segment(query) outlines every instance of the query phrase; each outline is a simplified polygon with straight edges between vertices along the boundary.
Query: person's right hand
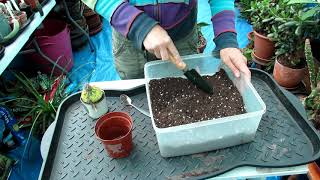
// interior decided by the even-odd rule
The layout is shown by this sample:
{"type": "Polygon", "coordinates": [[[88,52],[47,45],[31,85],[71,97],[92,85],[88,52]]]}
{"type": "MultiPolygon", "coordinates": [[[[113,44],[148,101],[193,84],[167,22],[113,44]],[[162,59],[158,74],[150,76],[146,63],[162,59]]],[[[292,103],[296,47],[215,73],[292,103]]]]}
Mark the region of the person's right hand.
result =
{"type": "Polygon", "coordinates": [[[151,53],[155,54],[156,57],[163,60],[169,60],[174,64],[180,69],[183,69],[186,65],[182,60],[177,49],[176,48],[172,40],[168,34],[161,26],[157,25],[147,34],[147,35],[143,42],[145,49],[151,53]],[[174,56],[171,59],[170,56],[174,56]]]}

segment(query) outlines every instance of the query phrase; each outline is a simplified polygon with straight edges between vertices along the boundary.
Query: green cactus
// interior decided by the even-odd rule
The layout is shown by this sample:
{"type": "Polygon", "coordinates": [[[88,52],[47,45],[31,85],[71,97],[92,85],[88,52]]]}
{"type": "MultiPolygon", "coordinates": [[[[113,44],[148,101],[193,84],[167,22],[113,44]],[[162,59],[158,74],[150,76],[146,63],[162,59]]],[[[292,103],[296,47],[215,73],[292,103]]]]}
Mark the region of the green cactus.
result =
{"type": "Polygon", "coordinates": [[[99,88],[94,86],[90,86],[88,83],[83,91],[82,90],[81,97],[82,101],[89,104],[94,104],[100,101],[103,96],[103,90],[102,90],[99,88]]]}
{"type": "MultiPolygon", "coordinates": [[[[320,73],[316,74],[316,71],[314,62],[314,58],[313,58],[311,49],[310,40],[308,39],[306,39],[305,44],[305,55],[308,67],[310,78],[311,90],[312,90],[309,96],[305,99],[304,104],[306,109],[308,113],[309,119],[314,119],[315,116],[320,109],[320,73]]],[[[317,71],[320,72],[320,69],[317,71]]]]}
{"type": "Polygon", "coordinates": [[[305,44],[305,55],[309,71],[310,81],[312,90],[313,88],[314,90],[316,86],[317,84],[316,80],[317,82],[315,67],[313,58],[311,49],[310,40],[308,39],[306,39],[305,44]]]}

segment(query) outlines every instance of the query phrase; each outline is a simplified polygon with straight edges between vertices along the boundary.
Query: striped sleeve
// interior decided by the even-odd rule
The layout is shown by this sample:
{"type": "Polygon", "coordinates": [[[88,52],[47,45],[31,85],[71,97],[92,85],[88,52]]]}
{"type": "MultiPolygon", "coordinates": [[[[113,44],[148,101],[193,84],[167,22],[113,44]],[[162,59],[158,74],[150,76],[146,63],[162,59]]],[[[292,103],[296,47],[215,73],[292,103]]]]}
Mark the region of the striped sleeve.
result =
{"type": "Polygon", "coordinates": [[[236,40],[235,19],[235,7],[234,0],[209,0],[209,2],[211,10],[212,17],[211,19],[213,26],[215,38],[216,48],[218,50],[229,47],[236,48],[238,47],[237,38],[236,40]]]}
{"type": "Polygon", "coordinates": [[[87,6],[95,10],[99,14],[109,21],[113,28],[123,35],[125,37],[133,41],[134,45],[139,49],[143,49],[143,41],[146,36],[149,32],[157,23],[156,21],[148,16],[142,11],[138,9],[129,3],[121,0],[82,0],[87,6]]]}

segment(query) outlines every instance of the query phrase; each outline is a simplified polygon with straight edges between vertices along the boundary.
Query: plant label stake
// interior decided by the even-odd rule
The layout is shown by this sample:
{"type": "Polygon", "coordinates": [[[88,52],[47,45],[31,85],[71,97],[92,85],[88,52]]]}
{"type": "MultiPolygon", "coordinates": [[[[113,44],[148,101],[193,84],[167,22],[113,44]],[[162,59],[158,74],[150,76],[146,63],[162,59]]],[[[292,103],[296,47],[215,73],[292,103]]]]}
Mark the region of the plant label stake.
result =
{"type": "MultiPolygon", "coordinates": [[[[186,65],[183,69],[178,68],[183,71],[184,74],[187,78],[189,80],[200,89],[205,92],[212,95],[213,93],[213,87],[205,80],[203,78],[195,69],[188,69],[190,68],[186,65]]],[[[169,54],[169,58],[176,61],[176,59],[170,52],[169,54]]]]}

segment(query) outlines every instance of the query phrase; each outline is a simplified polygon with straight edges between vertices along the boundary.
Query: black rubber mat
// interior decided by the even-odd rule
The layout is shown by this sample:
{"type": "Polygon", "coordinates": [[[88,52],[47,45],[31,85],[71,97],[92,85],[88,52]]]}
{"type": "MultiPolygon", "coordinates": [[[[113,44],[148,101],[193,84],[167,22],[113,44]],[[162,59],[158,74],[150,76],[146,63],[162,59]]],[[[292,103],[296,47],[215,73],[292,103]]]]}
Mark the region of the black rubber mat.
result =
{"type": "Polygon", "coordinates": [[[210,152],[171,158],[164,158],[160,156],[156,138],[150,119],[132,108],[123,106],[119,101],[119,95],[125,93],[133,99],[133,103],[142,108],[148,109],[144,86],[133,90],[124,92],[116,91],[106,91],[111,111],[127,111],[133,116],[134,122],[133,138],[134,148],[130,156],[123,159],[113,159],[109,158],[100,142],[95,137],[94,128],[96,120],[89,118],[84,108],[79,101],[80,94],[73,95],[64,102],[60,109],[54,134],[42,175],[42,179],[113,179],[117,180],[126,179],[179,179],[190,178],[201,179],[215,176],[237,167],[247,165],[263,167],[284,167],[305,164],[319,158],[320,140],[314,129],[305,118],[303,107],[299,101],[278,87],[268,74],[262,71],[252,69],[252,82],[267,106],[267,111],[262,119],[254,141],[250,143],[210,152]]]}

